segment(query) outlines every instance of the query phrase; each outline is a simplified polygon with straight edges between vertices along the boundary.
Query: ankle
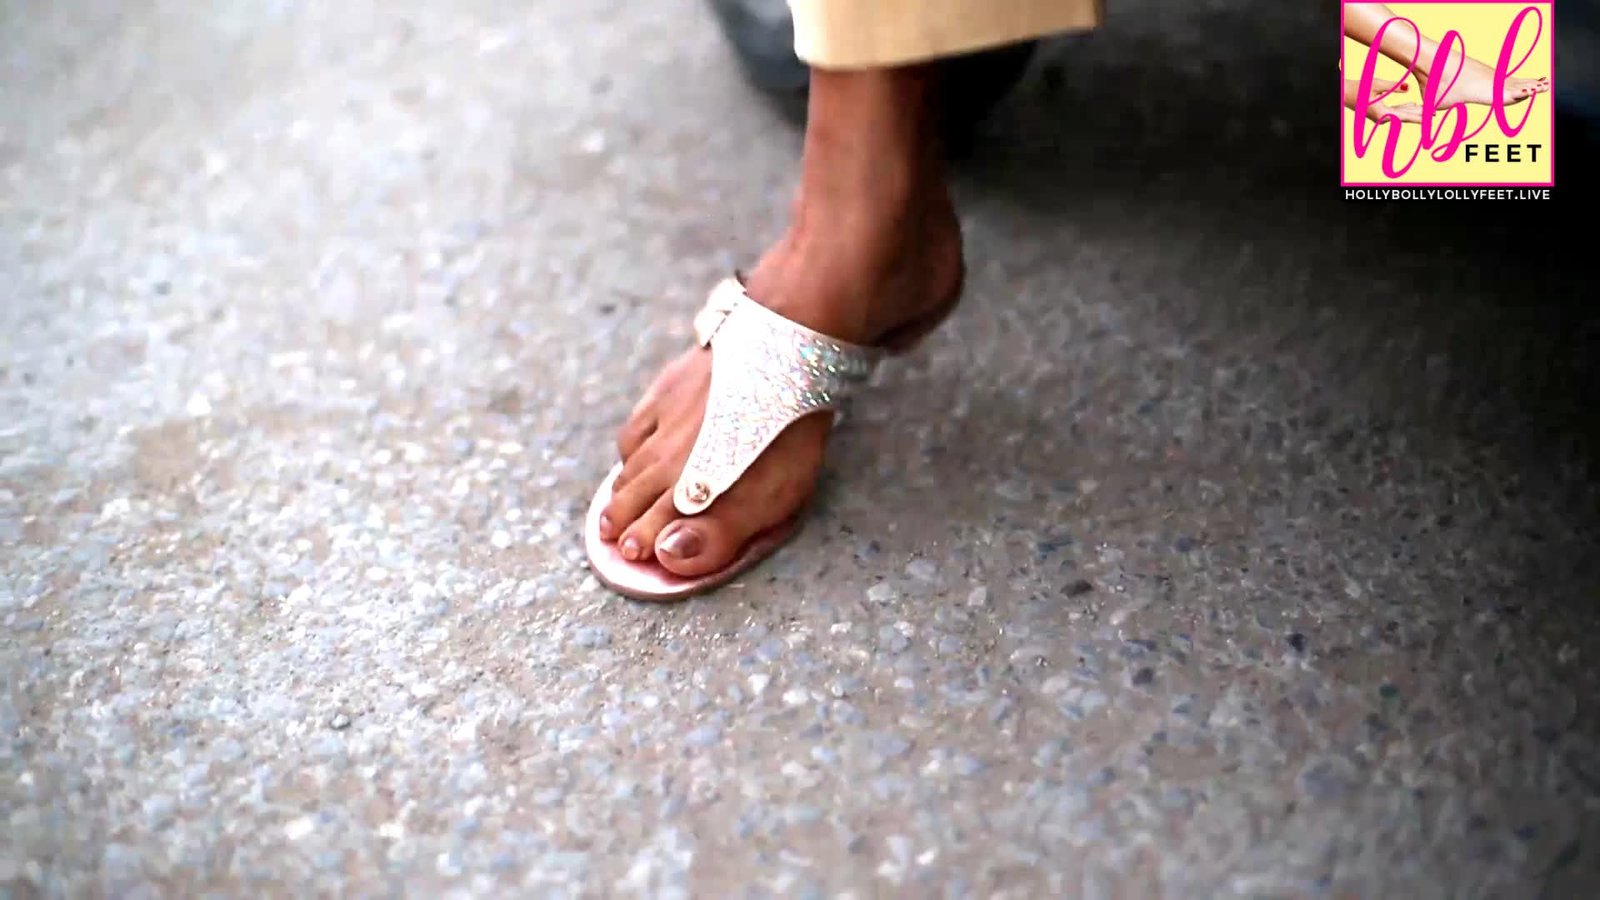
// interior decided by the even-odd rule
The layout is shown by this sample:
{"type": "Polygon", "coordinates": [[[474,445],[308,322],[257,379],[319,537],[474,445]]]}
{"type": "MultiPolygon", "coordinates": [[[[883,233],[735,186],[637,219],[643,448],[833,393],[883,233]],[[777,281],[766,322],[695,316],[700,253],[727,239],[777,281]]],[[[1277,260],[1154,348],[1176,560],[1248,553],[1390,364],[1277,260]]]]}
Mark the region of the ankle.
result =
{"type": "Polygon", "coordinates": [[[926,65],[864,72],[814,72],[799,192],[789,230],[751,273],[746,288],[757,301],[807,326],[855,343],[872,343],[888,331],[948,300],[960,278],[960,235],[945,180],[932,103],[933,70],[926,65]]]}
{"type": "Polygon", "coordinates": [[[933,207],[938,205],[929,194],[942,190],[942,185],[919,186],[903,172],[884,172],[878,180],[866,179],[850,190],[837,183],[818,185],[812,181],[802,188],[784,239],[797,254],[810,257],[858,254],[868,257],[875,255],[893,255],[933,207]]]}
{"type": "Polygon", "coordinates": [[[882,207],[849,211],[823,204],[813,205],[764,256],[747,280],[747,290],[758,302],[802,324],[852,343],[872,344],[897,327],[947,304],[959,286],[963,262],[960,226],[945,192],[888,209],[882,207]]]}

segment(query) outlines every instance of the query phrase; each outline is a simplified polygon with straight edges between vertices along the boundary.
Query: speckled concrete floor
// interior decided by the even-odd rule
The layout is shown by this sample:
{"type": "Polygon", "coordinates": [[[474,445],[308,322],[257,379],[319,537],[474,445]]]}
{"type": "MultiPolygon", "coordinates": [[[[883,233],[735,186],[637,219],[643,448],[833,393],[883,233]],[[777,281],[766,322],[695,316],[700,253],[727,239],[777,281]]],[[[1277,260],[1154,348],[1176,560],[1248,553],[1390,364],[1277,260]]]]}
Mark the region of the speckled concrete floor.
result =
{"type": "Polygon", "coordinates": [[[0,10],[0,557],[0,896],[564,896],[1584,896],[1600,862],[1597,511],[1591,419],[1595,322],[1575,307],[1595,281],[1558,268],[1552,230],[1489,207],[1343,205],[1336,196],[1331,92],[1333,32],[1302,4],[1118,4],[1106,33],[1056,46],[989,126],[960,177],[973,265],[969,303],[923,355],[886,375],[837,442],[819,513],[799,541],[741,585],[691,606],[642,608],[601,592],[579,561],[577,520],[638,386],[686,339],[686,318],[711,280],[754,255],[782,221],[798,137],[744,86],[700,7],[690,2],[11,3],[0,10]]]}

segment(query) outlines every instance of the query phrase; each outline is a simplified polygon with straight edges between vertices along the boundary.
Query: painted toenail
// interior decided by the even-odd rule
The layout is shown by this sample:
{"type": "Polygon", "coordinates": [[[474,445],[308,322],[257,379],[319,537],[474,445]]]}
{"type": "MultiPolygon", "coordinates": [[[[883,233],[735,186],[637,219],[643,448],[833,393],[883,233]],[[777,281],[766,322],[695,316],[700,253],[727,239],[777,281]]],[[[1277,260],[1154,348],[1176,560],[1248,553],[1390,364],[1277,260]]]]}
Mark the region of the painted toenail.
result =
{"type": "Polygon", "coordinates": [[[702,550],[702,540],[698,532],[685,527],[678,529],[669,535],[662,541],[660,548],[662,552],[682,560],[687,560],[697,555],[702,550]]]}
{"type": "Polygon", "coordinates": [[[641,557],[642,547],[639,541],[634,536],[628,536],[622,543],[621,548],[621,552],[624,558],[633,561],[637,561],[641,557]]]}

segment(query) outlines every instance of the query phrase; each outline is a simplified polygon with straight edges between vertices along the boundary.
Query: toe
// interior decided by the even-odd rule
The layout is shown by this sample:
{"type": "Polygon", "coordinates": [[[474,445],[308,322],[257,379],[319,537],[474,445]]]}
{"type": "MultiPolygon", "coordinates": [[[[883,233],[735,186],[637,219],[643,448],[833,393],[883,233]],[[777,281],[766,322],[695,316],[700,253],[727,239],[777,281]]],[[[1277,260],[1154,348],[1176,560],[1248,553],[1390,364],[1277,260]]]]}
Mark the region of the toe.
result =
{"type": "Polygon", "coordinates": [[[625,529],[619,542],[620,554],[631,561],[643,561],[654,557],[658,537],[663,528],[678,515],[670,494],[665,492],[658,495],[652,504],[625,529]]]}
{"type": "Polygon", "coordinates": [[[651,406],[635,412],[619,430],[616,439],[616,445],[619,459],[625,462],[634,456],[656,429],[657,421],[651,406]]]}
{"type": "Polygon", "coordinates": [[[745,544],[758,530],[747,525],[738,513],[721,512],[705,514],[672,522],[659,536],[655,551],[656,557],[662,566],[680,576],[695,577],[711,573],[728,565],[738,554],[745,544]]]}
{"type": "Polygon", "coordinates": [[[636,454],[660,425],[661,407],[665,389],[662,385],[674,376],[675,367],[669,367],[647,387],[631,411],[625,424],[619,429],[616,440],[619,459],[626,461],[636,454]]]}
{"type": "Polygon", "coordinates": [[[639,519],[664,493],[668,485],[666,473],[652,468],[619,488],[614,488],[613,495],[601,515],[599,528],[601,539],[615,540],[639,519]]]}
{"type": "Polygon", "coordinates": [[[1506,89],[1506,103],[1513,103],[1525,100],[1548,89],[1548,84],[1542,80],[1527,79],[1518,81],[1508,85],[1506,89]]]}
{"type": "Polygon", "coordinates": [[[629,486],[641,476],[655,467],[659,459],[659,448],[652,447],[651,442],[647,442],[636,450],[623,461],[623,467],[615,482],[614,489],[620,490],[629,486]]]}
{"type": "Polygon", "coordinates": [[[661,531],[654,553],[661,565],[679,576],[696,577],[714,572],[730,564],[754,536],[791,518],[802,507],[814,488],[826,439],[826,422],[805,420],[784,433],[740,480],[706,512],[697,516],[678,518],[661,531]]]}

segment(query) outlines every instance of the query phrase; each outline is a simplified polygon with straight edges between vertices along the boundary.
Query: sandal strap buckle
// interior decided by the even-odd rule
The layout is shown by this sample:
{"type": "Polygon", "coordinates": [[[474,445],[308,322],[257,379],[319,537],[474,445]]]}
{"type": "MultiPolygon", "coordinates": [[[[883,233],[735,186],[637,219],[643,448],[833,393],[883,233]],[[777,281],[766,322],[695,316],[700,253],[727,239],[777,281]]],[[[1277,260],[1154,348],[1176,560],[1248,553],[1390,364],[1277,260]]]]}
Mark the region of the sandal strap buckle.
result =
{"type": "Polygon", "coordinates": [[[722,280],[711,292],[705,304],[695,317],[693,323],[697,346],[709,347],[715,336],[739,302],[745,295],[739,277],[722,280]]]}

